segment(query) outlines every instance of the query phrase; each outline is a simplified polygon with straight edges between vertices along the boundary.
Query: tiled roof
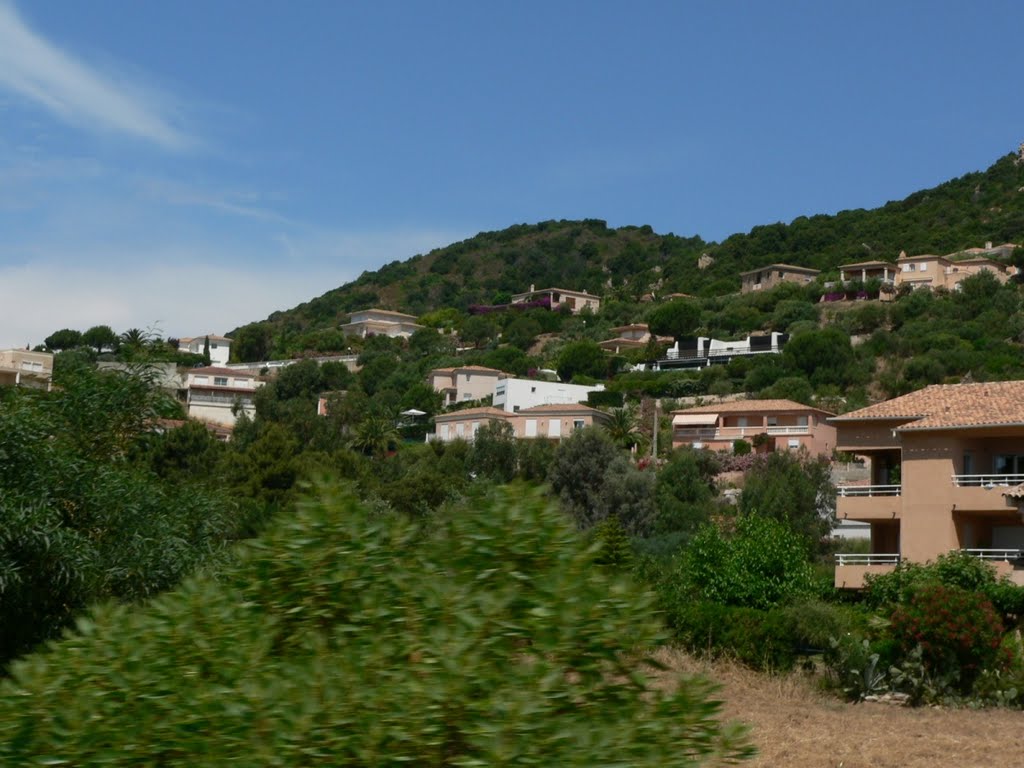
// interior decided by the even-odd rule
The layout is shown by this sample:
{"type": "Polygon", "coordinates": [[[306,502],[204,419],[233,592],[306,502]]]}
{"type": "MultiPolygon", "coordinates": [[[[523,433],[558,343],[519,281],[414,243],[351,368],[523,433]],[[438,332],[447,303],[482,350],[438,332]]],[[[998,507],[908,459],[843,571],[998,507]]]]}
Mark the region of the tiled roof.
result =
{"type": "Polygon", "coordinates": [[[819,274],[820,270],[817,269],[780,263],[774,263],[763,266],[759,268],[738,273],[742,276],[767,270],[778,269],[808,273],[819,274]]]}
{"type": "Polygon", "coordinates": [[[583,296],[590,298],[599,298],[599,297],[584,290],[583,291],[553,287],[549,288],[536,289],[514,294],[513,298],[541,293],[555,292],[572,295],[583,296]]]}
{"type": "Polygon", "coordinates": [[[565,403],[561,404],[546,404],[519,410],[518,415],[529,414],[563,412],[604,414],[588,406],[578,403],[565,403]]]}
{"type": "Polygon", "coordinates": [[[451,412],[443,414],[437,414],[434,421],[446,421],[455,420],[466,417],[485,416],[495,418],[506,418],[509,414],[501,409],[490,406],[480,406],[451,412]]]}
{"type": "Polygon", "coordinates": [[[900,397],[835,417],[832,421],[837,422],[876,420],[893,420],[911,422],[899,427],[899,431],[950,429],[973,427],[1024,424],[1024,381],[974,383],[947,385],[933,385],[900,397]]]}
{"type": "MultiPolygon", "coordinates": [[[[403,319],[412,320],[416,320],[417,316],[390,310],[386,310],[377,308],[373,308],[369,309],[365,309],[352,312],[349,317],[366,313],[370,313],[403,319]]],[[[362,323],[366,321],[358,321],[362,323]]]]}
{"type": "Polygon", "coordinates": [[[832,413],[786,399],[766,399],[762,400],[737,400],[711,405],[699,406],[671,411],[674,414],[727,413],[793,411],[813,411],[831,416],[832,413]]]}

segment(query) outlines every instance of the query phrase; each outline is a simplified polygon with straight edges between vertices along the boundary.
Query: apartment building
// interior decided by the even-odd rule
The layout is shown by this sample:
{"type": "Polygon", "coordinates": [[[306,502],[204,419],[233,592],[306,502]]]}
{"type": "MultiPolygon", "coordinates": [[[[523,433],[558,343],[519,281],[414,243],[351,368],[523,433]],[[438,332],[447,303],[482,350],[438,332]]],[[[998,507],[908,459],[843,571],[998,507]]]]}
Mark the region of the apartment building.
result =
{"type": "Polygon", "coordinates": [[[607,422],[608,415],[598,410],[576,403],[564,403],[535,406],[512,413],[495,407],[482,407],[465,409],[435,416],[435,433],[427,435],[428,440],[436,439],[445,442],[462,439],[472,440],[480,428],[489,423],[507,423],[512,427],[514,436],[518,439],[543,438],[557,440],[567,437],[577,430],[607,422]]]}
{"type": "Polygon", "coordinates": [[[47,390],[51,389],[51,381],[53,369],[53,354],[48,352],[36,352],[19,349],[0,350],[0,386],[13,386],[47,390]]]}
{"type": "Polygon", "coordinates": [[[768,400],[739,400],[672,411],[672,448],[684,446],[731,452],[737,439],[752,443],[758,452],[805,449],[813,455],[830,455],[836,444],[836,428],[826,420],[834,415],[826,411],[784,399],[768,400]]]}
{"type": "Polygon", "coordinates": [[[235,412],[243,412],[251,417],[255,415],[254,397],[256,390],[265,384],[254,375],[246,372],[212,366],[189,369],[186,378],[188,416],[201,421],[233,427],[237,418],[235,412]]]}
{"type": "Polygon", "coordinates": [[[1024,585],[1024,565],[1021,561],[1024,540],[1024,381],[937,385],[830,419],[837,429],[836,448],[863,457],[870,470],[869,483],[838,487],[837,518],[871,524],[871,553],[866,555],[837,554],[835,585],[841,588],[862,588],[866,574],[890,572],[902,559],[923,563],[949,551],[962,550],[994,563],[999,572],[1024,585]]]}

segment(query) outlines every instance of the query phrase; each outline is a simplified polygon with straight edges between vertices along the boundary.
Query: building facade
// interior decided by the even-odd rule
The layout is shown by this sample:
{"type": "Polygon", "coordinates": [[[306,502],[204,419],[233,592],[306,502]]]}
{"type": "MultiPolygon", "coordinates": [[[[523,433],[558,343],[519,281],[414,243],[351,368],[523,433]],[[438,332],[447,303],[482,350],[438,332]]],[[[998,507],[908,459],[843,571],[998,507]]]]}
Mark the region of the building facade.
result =
{"type": "Polygon", "coordinates": [[[607,414],[581,404],[569,403],[536,406],[512,413],[493,407],[482,407],[465,409],[435,416],[435,432],[427,436],[428,440],[436,439],[445,442],[462,439],[471,441],[482,426],[491,423],[503,423],[511,426],[515,439],[542,439],[561,440],[571,435],[574,431],[606,422],[608,418],[607,414]]]}
{"type": "Polygon", "coordinates": [[[189,418],[233,427],[237,419],[236,412],[245,413],[251,417],[255,415],[254,394],[265,383],[252,374],[220,367],[211,366],[190,369],[186,375],[187,405],[189,418]]]}
{"type": "Polygon", "coordinates": [[[961,550],[993,562],[999,572],[1024,585],[1021,557],[1024,538],[1024,381],[933,386],[831,419],[837,430],[837,449],[863,457],[870,471],[868,484],[843,485],[838,488],[837,518],[871,524],[871,553],[864,555],[837,555],[835,582],[839,588],[860,588],[866,574],[889,572],[902,560],[924,563],[950,551],[961,550]]]}
{"type": "Polygon", "coordinates": [[[673,448],[684,446],[731,452],[736,441],[741,440],[751,444],[757,452],[806,449],[810,454],[830,456],[836,444],[836,428],[826,420],[834,414],[785,399],[770,400],[741,400],[672,411],[673,448]]]}
{"type": "Polygon", "coordinates": [[[552,311],[558,310],[564,307],[574,314],[578,314],[586,309],[595,312],[599,311],[601,298],[584,291],[578,291],[556,288],[548,288],[536,290],[531,284],[530,291],[514,295],[510,298],[513,304],[545,300],[552,311]]]}
{"type": "Polygon", "coordinates": [[[229,363],[231,342],[230,338],[213,334],[209,334],[204,336],[184,337],[178,340],[178,347],[179,351],[203,355],[208,340],[209,343],[210,365],[221,366],[229,363]]]}
{"type": "Polygon", "coordinates": [[[499,370],[480,366],[462,366],[434,369],[429,373],[428,382],[435,391],[442,394],[444,406],[448,407],[459,403],[478,400],[493,396],[499,379],[507,378],[507,374],[499,370]]]}
{"type": "Polygon", "coordinates": [[[12,386],[46,390],[50,390],[53,368],[53,354],[48,352],[36,352],[19,349],[0,350],[0,386],[12,386]]]}
{"type": "Polygon", "coordinates": [[[339,327],[346,335],[362,337],[377,335],[406,338],[425,326],[417,324],[415,316],[393,311],[374,308],[351,313],[349,322],[339,327]]]}
{"type": "Polygon", "coordinates": [[[510,414],[543,405],[563,405],[580,403],[586,401],[590,392],[603,391],[604,385],[578,385],[532,379],[502,378],[495,383],[492,405],[510,414]]]}
{"type": "Polygon", "coordinates": [[[794,283],[800,285],[805,285],[814,281],[820,273],[819,270],[798,266],[776,263],[761,268],[740,273],[741,285],[741,293],[749,293],[764,290],[769,290],[784,283],[794,283]]]}

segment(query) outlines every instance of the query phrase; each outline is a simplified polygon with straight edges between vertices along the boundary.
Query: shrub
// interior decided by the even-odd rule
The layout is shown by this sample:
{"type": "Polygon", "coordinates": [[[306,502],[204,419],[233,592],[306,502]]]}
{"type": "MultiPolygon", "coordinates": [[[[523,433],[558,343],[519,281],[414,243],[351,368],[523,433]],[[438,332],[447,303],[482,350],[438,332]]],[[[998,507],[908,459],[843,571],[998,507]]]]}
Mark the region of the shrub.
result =
{"type": "Polygon", "coordinates": [[[1003,633],[1003,626],[990,601],[979,593],[934,583],[917,587],[905,603],[897,607],[890,617],[890,631],[907,655],[919,647],[921,662],[926,672],[935,677],[955,679],[960,693],[967,693],[980,672],[996,659],[1003,633]]]}
{"type": "Polygon", "coordinates": [[[509,496],[452,513],[428,533],[397,515],[374,515],[353,500],[333,495],[304,505],[254,545],[219,579],[195,578],[141,610],[102,607],[61,642],[14,665],[12,678],[0,685],[0,759],[6,765],[48,764],[203,766],[227,765],[565,765],[693,766],[708,760],[749,755],[735,731],[717,722],[720,705],[708,699],[709,686],[695,681],[666,689],[648,682],[635,652],[663,641],[650,597],[621,576],[594,565],[595,549],[583,543],[560,514],[533,497],[514,503],[509,496]]]}

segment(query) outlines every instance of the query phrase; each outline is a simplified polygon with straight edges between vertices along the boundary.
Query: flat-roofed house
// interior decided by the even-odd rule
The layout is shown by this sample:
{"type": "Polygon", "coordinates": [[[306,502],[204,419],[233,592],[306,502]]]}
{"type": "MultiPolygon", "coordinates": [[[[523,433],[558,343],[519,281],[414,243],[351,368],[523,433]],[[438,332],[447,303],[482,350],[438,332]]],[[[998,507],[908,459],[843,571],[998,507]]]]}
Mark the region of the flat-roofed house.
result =
{"type": "Polygon", "coordinates": [[[837,517],[871,524],[871,553],[838,556],[834,583],[841,588],[860,588],[866,574],[890,572],[900,560],[925,562],[949,551],[962,550],[995,563],[998,572],[1008,576],[1016,583],[1024,584],[1021,556],[1024,541],[1024,380],[932,386],[830,419],[837,428],[837,449],[864,457],[870,469],[869,483],[838,487],[837,517]]]}
{"type": "Polygon", "coordinates": [[[783,283],[794,283],[800,285],[805,285],[814,281],[820,273],[820,270],[804,267],[778,263],[767,265],[757,269],[740,273],[741,285],[741,293],[748,293],[763,290],[769,290],[783,283]]]}
{"type": "Polygon", "coordinates": [[[779,449],[796,450],[804,447],[811,455],[830,455],[836,444],[836,428],[827,421],[833,413],[785,399],[739,400],[672,411],[673,448],[684,446],[732,451],[735,441],[740,440],[755,444],[758,449],[766,452],[779,449]]]}
{"type": "Polygon", "coordinates": [[[373,308],[351,313],[349,322],[339,327],[347,335],[363,337],[378,335],[407,338],[420,329],[425,327],[416,323],[416,316],[388,310],[373,308]]]}

